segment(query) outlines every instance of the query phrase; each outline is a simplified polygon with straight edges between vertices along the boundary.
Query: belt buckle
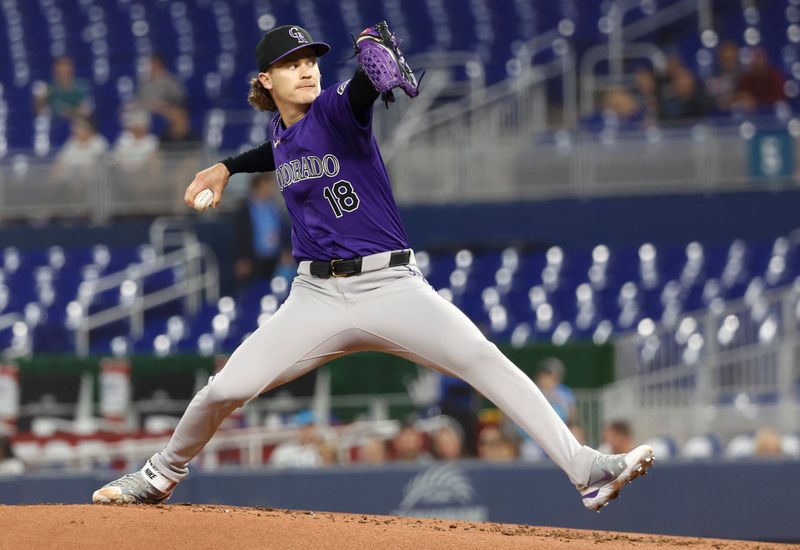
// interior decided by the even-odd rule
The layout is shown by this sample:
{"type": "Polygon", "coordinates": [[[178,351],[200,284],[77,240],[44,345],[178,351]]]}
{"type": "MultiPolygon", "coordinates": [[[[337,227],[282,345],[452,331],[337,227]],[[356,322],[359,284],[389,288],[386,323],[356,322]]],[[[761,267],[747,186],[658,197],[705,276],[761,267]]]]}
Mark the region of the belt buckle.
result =
{"type": "Polygon", "coordinates": [[[335,266],[336,262],[340,262],[345,260],[343,259],[334,259],[330,261],[331,276],[339,278],[345,278],[350,276],[352,274],[336,274],[335,270],[335,266]]]}

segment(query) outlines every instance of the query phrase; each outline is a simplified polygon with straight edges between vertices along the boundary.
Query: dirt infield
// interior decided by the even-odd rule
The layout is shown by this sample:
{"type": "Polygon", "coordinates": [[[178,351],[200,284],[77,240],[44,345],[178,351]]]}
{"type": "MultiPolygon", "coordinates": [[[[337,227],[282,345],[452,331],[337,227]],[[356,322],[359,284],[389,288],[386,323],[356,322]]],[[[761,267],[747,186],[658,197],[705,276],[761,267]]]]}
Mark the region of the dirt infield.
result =
{"type": "Polygon", "coordinates": [[[788,545],[577,530],[504,524],[404,518],[396,517],[304,512],[263,508],[242,508],[202,505],[138,506],[57,505],[0,506],[0,549],[58,548],[62,550],[105,548],[112,547],[118,550],[184,548],[198,549],[249,548],[290,550],[297,549],[381,549],[573,549],[685,548],[696,549],[757,549],[790,548],[788,545]]]}

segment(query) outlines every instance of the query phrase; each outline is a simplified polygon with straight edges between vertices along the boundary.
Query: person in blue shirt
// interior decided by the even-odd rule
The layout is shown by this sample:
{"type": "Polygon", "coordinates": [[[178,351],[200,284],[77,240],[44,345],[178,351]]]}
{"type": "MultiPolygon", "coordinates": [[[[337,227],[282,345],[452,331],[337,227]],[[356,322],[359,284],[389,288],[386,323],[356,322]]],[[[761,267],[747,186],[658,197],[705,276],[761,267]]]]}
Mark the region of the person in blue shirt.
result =
{"type": "Polygon", "coordinates": [[[234,254],[235,258],[234,269],[237,283],[243,285],[255,280],[271,280],[288,237],[288,231],[282,208],[276,196],[274,179],[267,174],[259,173],[251,176],[249,197],[243,201],[234,218],[234,254]]]}

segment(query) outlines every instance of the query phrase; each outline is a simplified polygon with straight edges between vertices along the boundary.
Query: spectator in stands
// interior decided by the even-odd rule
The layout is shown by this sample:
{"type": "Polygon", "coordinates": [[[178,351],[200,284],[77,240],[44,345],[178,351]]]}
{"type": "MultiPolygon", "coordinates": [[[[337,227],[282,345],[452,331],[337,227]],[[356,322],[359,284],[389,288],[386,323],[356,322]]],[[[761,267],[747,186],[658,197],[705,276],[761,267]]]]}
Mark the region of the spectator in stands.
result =
{"type": "MultiPolygon", "coordinates": [[[[572,426],[577,416],[576,399],[571,389],[562,382],[565,374],[565,367],[562,361],[554,357],[548,357],[541,361],[534,376],[534,382],[557,413],[568,426],[572,426]]],[[[543,460],[547,458],[542,449],[530,436],[514,424],[515,431],[520,438],[519,449],[519,456],[524,460],[533,462],[543,460]]]]}
{"type": "Polygon", "coordinates": [[[322,441],[315,426],[313,414],[307,411],[296,414],[295,422],[299,427],[296,438],[279,444],[274,450],[270,458],[270,465],[278,467],[317,467],[323,465],[323,459],[320,453],[320,448],[322,441]]]}
{"type": "Polygon", "coordinates": [[[505,437],[500,429],[494,425],[488,425],[481,430],[478,439],[478,457],[482,460],[496,462],[502,462],[516,460],[518,453],[516,446],[509,439],[505,437]]]}
{"type": "Polygon", "coordinates": [[[186,108],[179,106],[168,106],[164,113],[167,123],[167,129],[159,136],[159,141],[162,151],[169,152],[177,152],[194,151],[200,148],[201,144],[200,139],[192,128],[190,116],[186,108]]]}
{"type": "Polygon", "coordinates": [[[602,114],[604,125],[624,128],[627,127],[639,127],[643,119],[643,110],[637,99],[628,89],[619,86],[610,88],[605,94],[603,100],[603,110],[602,114]]]}
{"type": "Polygon", "coordinates": [[[273,276],[280,276],[290,281],[297,275],[297,265],[292,255],[291,248],[286,247],[282,249],[278,263],[273,273],[273,276]]]}
{"type": "Polygon", "coordinates": [[[702,87],[698,86],[696,78],[689,69],[684,66],[679,56],[671,55],[668,60],[664,73],[657,78],[658,88],[659,119],[663,120],[672,121],[699,118],[704,117],[708,110],[708,100],[702,87]]]}
{"type": "Polygon", "coordinates": [[[461,431],[466,436],[463,442],[467,455],[474,456],[477,452],[477,436],[478,428],[477,417],[480,406],[480,396],[473,388],[462,379],[450,376],[439,376],[438,406],[442,414],[451,417],[459,424],[461,431]]]}
{"type": "Polygon", "coordinates": [[[706,91],[716,110],[721,113],[730,113],[736,98],[737,85],[741,71],[740,64],[739,47],[732,41],[728,40],[721,43],[717,52],[717,65],[713,75],[705,81],[706,91]]]}
{"type": "Polygon", "coordinates": [[[780,434],[773,427],[761,427],[756,433],[754,439],[754,453],[756,457],[770,458],[774,458],[783,456],[780,434]]]}
{"type": "Polygon", "coordinates": [[[564,422],[568,424],[576,418],[576,400],[574,394],[570,388],[563,383],[563,378],[565,374],[565,367],[562,361],[554,357],[548,357],[539,364],[534,380],[535,383],[545,396],[551,405],[564,422]]]}
{"type": "Polygon", "coordinates": [[[381,439],[372,437],[361,444],[358,450],[358,460],[360,463],[378,465],[386,463],[387,459],[387,453],[385,441],[381,439]]]}
{"type": "MultiPolygon", "coordinates": [[[[176,197],[180,195],[187,182],[193,179],[202,160],[202,142],[192,128],[191,121],[188,111],[183,106],[170,106],[166,108],[165,115],[167,122],[167,128],[159,137],[160,150],[164,155],[164,175],[173,183],[176,197]]],[[[185,215],[185,205],[181,203],[175,205],[177,213],[185,215]]]]}
{"type": "Polygon", "coordinates": [[[87,180],[97,176],[98,166],[102,158],[108,150],[109,145],[105,138],[97,133],[92,122],[87,118],[79,117],[73,120],[71,135],[57,154],[51,175],[51,179],[59,183],[80,184],[85,185],[87,180]]]}
{"type": "Polygon", "coordinates": [[[392,441],[392,446],[394,450],[394,455],[396,460],[406,462],[425,462],[431,459],[424,449],[424,435],[411,424],[408,423],[403,425],[392,441]]]}
{"type": "Polygon", "coordinates": [[[640,106],[641,110],[642,126],[648,127],[655,123],[658,117],[658,108],[657,83],[655,74],[651,68],[647,66],[641,66],[636,69],[634,76],[635,87],[633,92],[640,106]]]}
{"type": "Polygon", "coordinates": [[[761,47],[757,47],[752,50],[750,62],[741,74],[737,83],[735,105],[749,112],[763,111],[771,109],[776,103],[785,99],[784,88],[784,78],[778,69],[770,64],[766,51],[761,47]]]}
{"type": "Polygon", "coordinates": [[[0,435],[0,476],[4,476],[21,475],[25,473],[25,466],[24,462],[15,456],[12,447],[11,440],[8,436],[0,435]]]}
{"type": "Polygon", "coordinates": [[[115,142],[113,156],[116,166],[124,172],[141,174],[141,170],[147,166],[151,174],[155,173],[159,143],[157,137],[150,132],[150,116],[147,112],[140,110],[127,111],[123,116],[123,123],[125,130],[115,142]]]}
{"type": "Polygon", "coordinates": [[[434,432],[432,438],[432,445],[434,456],[437,460],[456,460],[463,457],[463,437],[457,424],[453,423],[452,425],[443,426],[434,432]]]}
{"type": "Polygon", "coordinates": [[[184,107],[186,99],[186,91],[182,82],[169,71],[165,60],[159,55],[155,54],[150,56],[148,75],[140,85],[137,91],[135,100],[136,106],[152,113],[166,117],[170,107],[184,107]]]}
{"type": "Polygon", "coordinates": [[[606,449],[601,451],[612,454],[626,453],[632,450],[635,446],[632,435],[630,424],[622,420],[618,420],[608,423],[605,427],[602,436],[602,442],[601,449],[606,449]]]}
{"type": "Polygon", "coordinates": [[[245,285],[255,279],[270,280],[278,263],[288,231],[282,208],[276,196],[276,183],[272,175],[256,174],[251,177],[249,196],[241,204],[234,218],[234,255],[235,259],[234,270],[237,281],[240,285],[245,285]]]}
{"type": "Polygon", "coordinates": [[[321,459],[321,465],[333,465],[338,463],[338,456],[337,447],[334,441],[322,439],[317,446],[317,449],[321,459]]]}
{"type": "Polygon", "coordinates": [[[55,59],[52,69],[53,81],[45,88],[34,88],[34,105],[37,116],[48,112],[57,117],[70,120],[77,118],[84,118],[89,116],[91,112],[91,103],[88,86],[84,81],[75,78],[75,67],[72,59],[66,56],[62,56],[55,59]]]}

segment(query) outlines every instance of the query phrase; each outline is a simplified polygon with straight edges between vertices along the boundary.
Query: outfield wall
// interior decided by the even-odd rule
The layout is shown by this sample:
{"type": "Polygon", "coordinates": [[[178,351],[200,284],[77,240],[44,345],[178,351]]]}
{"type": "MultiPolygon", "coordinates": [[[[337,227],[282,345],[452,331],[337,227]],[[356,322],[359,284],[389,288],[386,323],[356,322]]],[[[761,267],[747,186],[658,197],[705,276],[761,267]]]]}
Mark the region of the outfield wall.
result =
{"type": "MultiPolygon", "coordinates": [[[[551,465],[496,465],[467,461],[404,467],[400,466],[334,468],[318,470],[272,470],[193,473],[177,490],[171,502],[210,503],[341,512],[443,517],[470,520],[520,523],[547,526],[771,541],[800,542],[800,505],[794,492],[798,481],[798,461],[739,463],[685,463],[657,464],[647,477],[625,488],[622,497],[599,514],[585,510],[563,473],[551,465]]],[[[63,503],[88,503],[93,489],[115,476],[107,472],[75,476],[39,475],[0,480],[0,504],[63,503]]]]}

